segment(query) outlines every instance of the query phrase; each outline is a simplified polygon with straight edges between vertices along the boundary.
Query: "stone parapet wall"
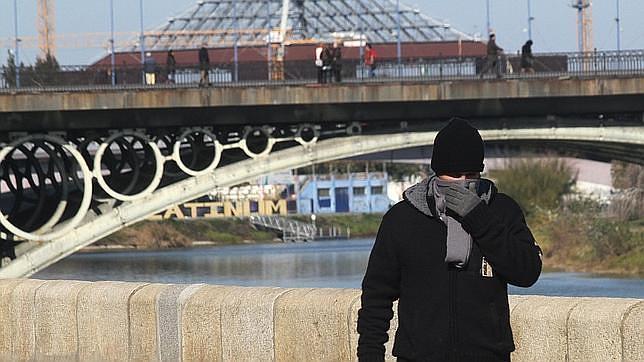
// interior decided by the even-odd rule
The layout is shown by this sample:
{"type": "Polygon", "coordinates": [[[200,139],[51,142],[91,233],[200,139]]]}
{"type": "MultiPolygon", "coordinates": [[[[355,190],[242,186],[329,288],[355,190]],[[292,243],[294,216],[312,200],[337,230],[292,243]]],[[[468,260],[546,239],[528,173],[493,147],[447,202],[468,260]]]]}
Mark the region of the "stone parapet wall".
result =
{"type": "MultiPolygon", "coordinates": [[[[360,307],[360,291],[352,289],[330,289],[216,286],[199,284],[185,285],[115,282],[49,281],[28,279],[0,279],[0,361],[32,360],[146,360],[271,361],[354,361],[358,335],[356,331],[357,312],[360,307]]],[[[606,361],[611,360],[644,361],[644,300],[607,298],[569,298],[530,296],[510,296],[511,320],[517,349],[513,355],[513,361],[606,361]]],[[[392,351],[390,341],[386,351],[392,351]]],[[[391,329],[396,327],[395,316],[391,329]]]]}
{"type": "Polygon", "coordinates": [[[137,109],[175,109],[199,107],[225,107],[328,104],[386,102],[412,102],[499,99],[516,99],[598,96],[641,95],[644,90],[644,76],[630,75],[626,77],[585,78],[555,78],[507,79],[500,81],[460,80],[436,82],[425,81],[349,83],[335,84],[330,87],[312,86],[308,84],[191,88],[96,89],[88,90],[48,92],[40,90],[0,93],[0,110],[4,112],[67,111],[137,109]]]}

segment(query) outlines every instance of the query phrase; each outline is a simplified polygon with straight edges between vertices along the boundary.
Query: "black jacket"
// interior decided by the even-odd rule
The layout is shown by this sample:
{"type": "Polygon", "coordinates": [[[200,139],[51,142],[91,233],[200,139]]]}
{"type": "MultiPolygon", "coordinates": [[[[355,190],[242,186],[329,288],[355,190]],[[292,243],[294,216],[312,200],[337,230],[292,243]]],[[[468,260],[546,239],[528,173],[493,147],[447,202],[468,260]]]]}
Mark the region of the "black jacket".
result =
{"type": "Polygon", "coordinates": [[[331,64],[333,60],[333,57],[331,49],[329,47],[325,46],[322,51],[320,57],[322,61],[324,66],[327,66],[331,64]]]}
{"type": "Polygon", "coordinates": [[[202,70],[206,70],[209,66],[210,61],[209,58],[208,49],[204,47],[200,48],[200,49],[198,54],[200,67],[202,70]]]}
{"type": "Polygon", "coordinates": [[[533,56],[531,46],[531,45],[527,43],[522,46],[521,53],[521,66],[525,68],[530,67],[532,67],[533,63],[533,56]]]}
{"type": "Polygon", "coordinates": [[[389,323],[393,315],[392,302],[398,300],[398,327],[392,354],[403,359],[425,361],[446,361],[450,360],[477,361],[507,360],[514,347],[510,325],[507,292],[507,283],[527,288],[537,281],[541,270],[541,252],[525,222],[521,209],[511,198],[495,190],[489,205],[482,203],[475,207],[462,221],[463,228],[473,237],[474,242],[469,261],[463,270],[445,264],[446,246],[446,226],[434,216],[428,205],[434,198],[428,194],[428,178],[404,191],[404,200],[396,204],[384,215],[369,260],[362,286],[361,306],[358,319],[358,354],[360,361],[383,361],[389,323]],[[492,267],[492,277],[483,276],[481,271],[483,256],[492,267]]]}
{"type": "Polygon", "coordinates": [[[170,74],[171,73],[176,71],[176,61],[174,56],[170,54],[167,56],[166,63],[167,70],[170,74]]]}

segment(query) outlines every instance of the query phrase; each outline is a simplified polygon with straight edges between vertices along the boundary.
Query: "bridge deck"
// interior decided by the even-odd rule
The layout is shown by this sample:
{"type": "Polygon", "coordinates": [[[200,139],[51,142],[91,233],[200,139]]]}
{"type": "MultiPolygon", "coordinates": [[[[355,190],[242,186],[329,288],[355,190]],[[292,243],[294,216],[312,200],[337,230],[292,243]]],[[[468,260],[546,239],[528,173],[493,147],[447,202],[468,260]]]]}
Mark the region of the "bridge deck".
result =
{"type": "Polygon", "coordinates": [[[508,117],[581,114],[644,112],[644,76],[624,78],[592,78],[536,79],[481,81],[354,83],[324,86],[314,85],[298,85],[241,87],[108,89],[78,92],[42,92],[0,93],[0,131],[59,130],[97,128],[116,128],[279,123],[373,121],[440,119],[446,117],[508,117]]]}

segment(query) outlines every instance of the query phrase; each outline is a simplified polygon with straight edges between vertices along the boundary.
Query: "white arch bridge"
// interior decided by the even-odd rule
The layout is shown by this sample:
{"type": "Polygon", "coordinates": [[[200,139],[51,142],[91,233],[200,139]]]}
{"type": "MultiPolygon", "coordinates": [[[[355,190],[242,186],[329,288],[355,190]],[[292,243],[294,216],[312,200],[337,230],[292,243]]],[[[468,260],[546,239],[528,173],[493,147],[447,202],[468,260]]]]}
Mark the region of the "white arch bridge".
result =
{"type": "MultiPolygon", "coordinates": [[[[136,133],[119,132],[103,139],[86,138],[72,143],[49,135],[32,135],[14,141],[0,149],[0,180],[4,197],[1,204],[0,221],[2,228],[3,262],[0,278],[26,277],[100,239],[172,206],[206,195],[215,187],[234,186],[270,172],[301,167],[317,163],[386,151],[431,145],[437,131],[401,132],[367,135],[347,127],[347,136],[322,139],[316,125],[299,125],[290,135],[275,136],[267,127],[248,128],[232,142],[222,144],[212,129],[196,128],[187,130],[175,137],[151,137],[136,133]]],[[[567,144],[613,151],[629,160],[644,162],[644,125],[607,127],[563,127],[480,130],[487,143],[567,144]]]]}

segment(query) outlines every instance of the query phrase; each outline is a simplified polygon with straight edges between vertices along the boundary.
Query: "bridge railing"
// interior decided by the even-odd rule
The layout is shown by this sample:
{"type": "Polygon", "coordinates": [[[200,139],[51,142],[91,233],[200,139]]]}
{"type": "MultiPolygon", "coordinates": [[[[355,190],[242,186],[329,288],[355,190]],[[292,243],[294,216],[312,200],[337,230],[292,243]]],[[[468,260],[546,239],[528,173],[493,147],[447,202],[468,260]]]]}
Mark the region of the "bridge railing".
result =
{"type": "MultiPolygon", "coordinates": [[[[342,60],[339,67],[325,67],[320,80],[319,70],[312,61],[288,61],[281,64],[269,64],[265,62],[214,63],[209,67],[206,81],[202,81],[202,71],[198,64],[178,64],[173,72],[163,64],[149,66],[123,64],[113,67],[109,64],[70,66],[46,65],[24,66],[19,69],[20,88],[31,89],[58,89],[128,87],[194,87],[202,84],[214,86],[334,83],[369,82],[430,81],[488,78],[497,75],[496,69],[486,69],[487,61],[484,57],[457,57],[453,58],[438,57],[434,58],[407,59],[400,63],[395,59],[379,59],[373,69],[355,60],[342,60]]],[[[506,54],[499,56],[497,61],[498,73],[501,77],[511,79],[571,76],[577,77],[639,75],[644,74],[644,50],[614,52],[560,53],[535,53],[531,71],[523,71],[521,57],[517,54],[506,54]]],[[[13,90],[17,89],[16,70],[3,67],[0,71],[0,90],[13,90]]]]}

